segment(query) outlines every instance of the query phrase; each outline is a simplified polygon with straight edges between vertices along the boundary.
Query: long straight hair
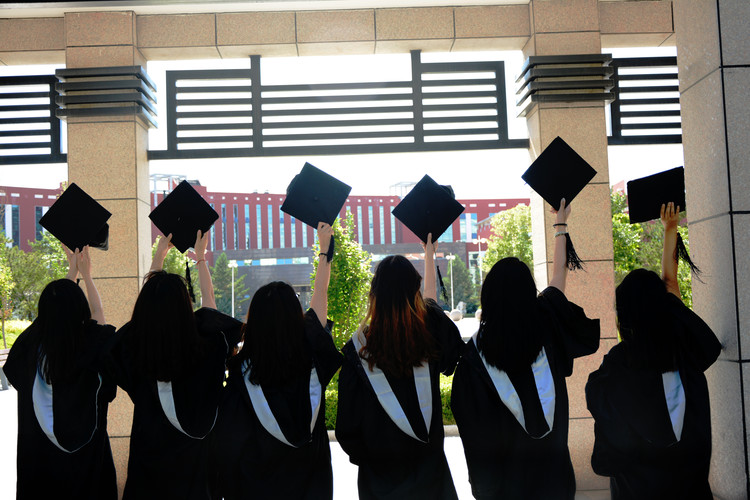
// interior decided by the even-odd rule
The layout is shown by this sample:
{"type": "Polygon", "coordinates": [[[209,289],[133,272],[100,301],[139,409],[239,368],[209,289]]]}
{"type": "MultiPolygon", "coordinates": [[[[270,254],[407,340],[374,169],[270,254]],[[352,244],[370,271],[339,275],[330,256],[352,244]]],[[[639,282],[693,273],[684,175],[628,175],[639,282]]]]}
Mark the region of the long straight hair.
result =
{"type": "Polygon", "coordinates": [[[477,340],[477,347],[489,364],[501,370],[512,370],[531,365],[537,357],[542,345],[539,317],[540,313],[537,301],[537,289],[532,275],[527,265],[515,257],[507,257],[497,262],[487,275],[482,285],[481,296],[482,311],[477,340]]]}
{"type": "Polygon", "coordinates": [[[279,281],[275,281],[262,286],[254,295],[248,310],[246,322],[243,326],[243,347],[231,362],[240,363],[248,360],[250,364],[249,379],[255,385],[277,386],[304,374],[309,374],[312,366],[312,359],[305,337],[304,317],[301,305],[293,289],[289,284],[279,281]]]}
{"type": "Polygon", "coordinates": [[[385,258],[378,266],[373,277],[369,297],[369,308],[363,323],[363,331],[367,340],[366,344],[360,351],[359,355],[367,361],[371,371],[375,364],[385,372],[398,377],[406,377],[412,373],[412,368],[421,365],[423,361],[437,359],[437,350],[434,341],[427,328],[426,321],[427,311],[420,290],[422,278],[411,263],[404,256],[394,255],[385,258]]]}
{"type": "Polygon", "coordinates": [[[61,279],[49,283],[40,295],[37,318],[30,327],[33,348],[37,351],[37,361],[40,373],[48,385],[63,382],[76,372],[77,366],[77,354],[81,349],[84,342],[84,328],[87,321],[91,320],[91,312],[85,295],[78,285],[69,279],[61,279]]]}
{"type": "Polygon", "coordinates": [[[617,319],[619,331],[627,352],[629,361],[633,366],[657,370],[662,373],[676,369],[676,353],[682,328],[670,311],[668,303],[668,294],[665,284],[655,272],[644,269],[637,269],[630,272],[617,287],[615,291],[617,319]]]}
{"type": "Polygon", "coordinates": [[[126,341],[129,342],[137,373],[149,380],[172,381],[186,372],[199,357],[201,341],[184,277],[163,271],[156,271],[148,274],[143,287],[136,301],[126,341]]]}

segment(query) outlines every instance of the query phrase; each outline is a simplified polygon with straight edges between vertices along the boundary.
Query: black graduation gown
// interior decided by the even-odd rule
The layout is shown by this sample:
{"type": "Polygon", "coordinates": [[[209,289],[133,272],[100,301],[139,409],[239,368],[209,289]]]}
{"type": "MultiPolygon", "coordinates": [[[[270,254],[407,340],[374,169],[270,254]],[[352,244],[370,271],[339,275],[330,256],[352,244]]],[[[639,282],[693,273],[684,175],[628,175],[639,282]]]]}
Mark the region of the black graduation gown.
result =
{"type": "Polygon", "coordinates": [[[581,308],[568,300],[561,291],[549,286],[537,297],[542,310],[543,342],[555,388],[554,422],[550,433],[545,435],[549,427],[544,419],[531,367],[508,374],[519,397],[524,412],[527,427],[536,438],[525,430],[501,400],[477,350],[474,340],[470,340],[453,378],[451,406],[463,443],[473,495],[479,499],[574,499],[576,489],[575,478],[568,448],[568,427],[569,411],[566,378],[572,374],[574,358],[590,354],[598,349],[600,333],[599,320],[588,319],[581,308]]]}
{"type": "Polygon", "coordinates": [[[204,351],[197,365],[172,382],[175,412],[182,428],[190,437],[177,429],[168,419],[160,403],[156,380],[146,380],[136,373],[125,338],[132,326],[128,323],[119,330],[109,363],[118,385],[127,391],[134,405],[127,478],[123,498],[137,500],[174,498],[184,500],[212,498],[214,485],[210,483],[209,464],[210,443],[225,375],[226,360],[241,337],[241,322],[213,309],[201,308],[195,312],[199,333],[205,341],[204,351]]]}
{"type": "Polygon", "coordinates": [[[614,346],[604,358],[601,367],[590,375],[586,388],[587,405],[595,420],[595,443],[592,458],[592,467],[597,474],[610,477],[610,487],[613,500],[628,499],[640,499],[686,498],[711,500],[712,496],[708,480],[711,451],[711,433],[709,396],[704,371],[719,357],[721,345],[709,327],[676,297],[670,295],[670,306],[684,327],[678,352],[677,364],[685,395],[685,412],[681,437],[678,441],[673,430],[667,406],[661,374],[657,370],[635,367],[628,360],[627,341],[614,346]]]}
{"type": "Polygon", "coordinates": [[[427,500],[456,499],[457,495],[443,448],[444,435],[438,373],[451,375],[465,345],[456,327],[434,301],[427,300],[427,328],[435,338],[439,351],[439,359],[429,364],[432,399],[432,410],[429,437],[418,402],[414,377],[397,378],[385,375],[415,434],[428,442],[416,440],[399,429],[382,407],[368,379],[352,341],[348,341],[342,350],[344,361],[339,378],[339,397],[336,430],[337,440],[349,457],[351,462],[359,466],[358,483],[360,500],[377,499],[423,499],[427,500]]]}
{"type": "Polygon", "coordinates": [[[262,499],[331,499],[333,494],[333,479],[328,435],[325,425],[325,388],[342,363],[342,355],[335,346],[330,333],[331,322],[324,328],[311,308],[305,315],[305,333],[322,391],[320,407],[312,434],[310,430],[312,415],[310,399],[310,373],[278,387],[262,387],[263,392],[284,436],[294,447],[280,441],[265,429],[254,411],[239,364],[232,366],[222,402],[217,424],[215,459],[218,463],[220,495],[226,500],[257,498],[262,499]]]}
{"type": "Polygon", "coordinates": [[[61,450],[48,437],[39,425],[33,405],[32,394],[37,371],[36,342],[31,337],[37,334],[32,327],[21,334],[10,351],[4,369],[10,382],[18,392],[17,500],[43,498],[109,500],[117,500],[117,489],[115,471],[107,430],[107,406],[116,396],[116,386],[110,378],[100,373],[100,361],[104,347],[115,333],[115,327],[108,325],[99,325],[91,319],[85,326],[85,339],[77,356],[78,371],[67,381],[53,384],[53,404],[54,434],[59,444],[68,450],[80,449],[71,453],[61,450]]]}

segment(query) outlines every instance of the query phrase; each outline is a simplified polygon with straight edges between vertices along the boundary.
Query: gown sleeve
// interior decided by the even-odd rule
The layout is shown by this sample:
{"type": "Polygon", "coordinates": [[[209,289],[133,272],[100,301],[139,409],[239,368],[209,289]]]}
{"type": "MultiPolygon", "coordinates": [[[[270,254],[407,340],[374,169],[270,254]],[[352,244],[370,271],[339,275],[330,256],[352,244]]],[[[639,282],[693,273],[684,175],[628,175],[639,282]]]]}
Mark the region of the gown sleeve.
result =
{"type": "Polygon", "coordinates": [[[428,316],[427,320],[428,328],[432,333],[437,342],[439,351],[439,371],[448,376],[453,373],[465,347],[459,331],[455,324],[444,312],[434,300],[429,299],[425,301],[428,316]]]}
{"type": "Polygon", "coordinates": [[[344,360],[339,377],[338,386],[338,401],[336,427],[335,434],[338,442],[349,457],[351,463],[359,465],[365,454],[365,444],[363,422],[363,406],[360,401],[363,395],[364,388],[357,372],[356,358],[357,354],[351,340],[343,347],[344,360]]]}
{"type": "Polygon", "coordinates": [[[343,357],[341,353],[336,347],[333,341],[331,331],[333,324],[332,320],[328,320],[325,327],[321,325],[318,317],[313,309],[308,309],[305,315],[305,331],[310,348],[319,370],[318,376],[322,384],[325,386],[342,365],[343,357]]]}
{"type": "Polygon", "coordinates": [[[716,361],[722,350],[721,344],[712,330],[696,313],[691,310],[676,296],[669,294],[669,307],[672,314],[676,317],[683,327],[683,334],[681,340],[683,350],[694,366],[701,371],[705,371],[716,361]]]}
{"type": "Polygon", "coordinates": [[[567,364],[565,372],[566,377],[572,375],[573,359],[594,353],[598,350],[600,337],[600,324],[599,319],[589,319],[581,307],[567,299],[565,295],[558,289],[554,287],[548,287],[540,294],[539,299],[542,306],[553,318],[557,326],[557,342],[563,353],[567,364]]]}

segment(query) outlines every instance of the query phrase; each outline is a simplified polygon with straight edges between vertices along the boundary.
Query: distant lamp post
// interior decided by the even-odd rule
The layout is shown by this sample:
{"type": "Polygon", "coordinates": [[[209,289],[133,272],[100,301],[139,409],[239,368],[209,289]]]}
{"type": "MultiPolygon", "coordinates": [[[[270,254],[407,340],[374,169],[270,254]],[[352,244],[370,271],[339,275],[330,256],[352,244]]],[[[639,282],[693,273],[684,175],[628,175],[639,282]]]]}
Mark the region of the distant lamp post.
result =
{"type": "Polygon", "coordinates": [[[455,260],[456,256],[452,254],[449,255],[445,257],[449,261],[451,288],[451,310],[455,309],[454,305],[454,301],[453,278],[453,261],[455,260]]]}
{"type": "Polygon", "coordinates": [[[234,317],[235,315],[235,270],[238,266],[237,260],[229,260],[228,266],[231,270],[231,316],[234,317]]]}
{"type": "Polygon", "coordinates": [[[481,285],[483,281],[482,272],[482,254],[481,247],[482,243],[486,243],[489,241],[485,238],[480,238],[474,239],[471,242],[478,245],[478,254],[479,280],[479,284],[481,285]]]}

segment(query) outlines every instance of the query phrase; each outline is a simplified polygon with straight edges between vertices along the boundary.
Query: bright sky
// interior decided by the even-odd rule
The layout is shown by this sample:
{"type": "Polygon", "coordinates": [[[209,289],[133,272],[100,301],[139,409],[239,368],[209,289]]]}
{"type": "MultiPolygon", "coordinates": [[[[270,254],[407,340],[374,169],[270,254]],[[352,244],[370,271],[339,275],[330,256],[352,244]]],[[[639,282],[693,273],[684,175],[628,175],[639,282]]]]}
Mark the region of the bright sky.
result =
{"type": "MultiPolygon", "coordinates": [[[[489,150],[483,151],[332,156],[227,159],[223,160],[150,161],[151,173],[181,174],[198,180],[212,192],[259,192],[283,193],[291,179],[307,161],[351,185],[353,195],[388,194],[390,186],[400,182],[417,182],[426,172],[439,183],[452,185],[457,198],[513,198],[529,196],[529,190],[520,177],[531,161],[527,150],[489,150]]],[[[410,59],[408,54],[397,55],[266,58],[261,61],[264,84],[329,83],[352,81],[375,81],[406,80],[410,79],[410,59]]],[[[658,146],[620,146],[608,148],[611,184],[683,165],[682,145],[662,145],[658,146]]],[[[66,165],[0,166],[0,185],[54,188],[68,178],[66,165]]],[[[492,52],[422,53],[422,62],[464,60],[505,60],[507,101],[515,104],[515,77],[524,62],[520,51],[509,52],[492,52]]],[[[155,61],[150,63],[147,70],[159,89],[164,87],[165,71],[170,69],[236,67],[249,67],[249,59],[233,60],[209,60],[169,62],[155,61]]],[[[606,50],[616,57],[674,56],[674,47],[660,48],[606,50]]],[[[49,74],[54,72],[54,66],[17,67],[0,67],[0,76],[15,74],[49,74]]],[[[524,118],[514,118],[518,111],[513,108],[509,122],[510,138],[528,138],[524,118]]],[[[164,148],[166,139],[162,131],[152,129],[149,135],[150,149],[164,148]]],[[[165,98],[159,97],[159,116],[166,117],[165,98]]]]}

